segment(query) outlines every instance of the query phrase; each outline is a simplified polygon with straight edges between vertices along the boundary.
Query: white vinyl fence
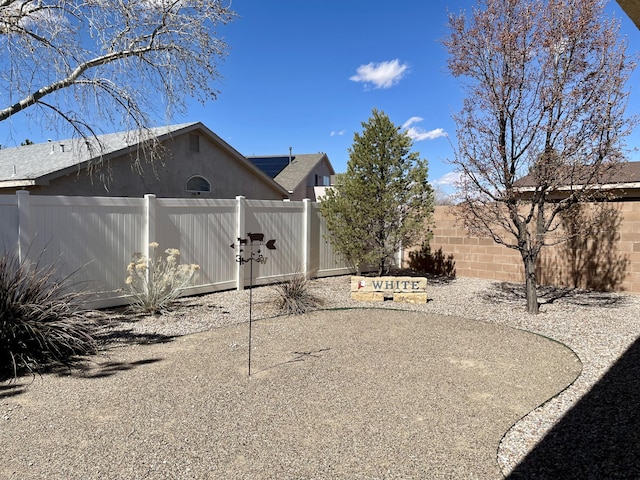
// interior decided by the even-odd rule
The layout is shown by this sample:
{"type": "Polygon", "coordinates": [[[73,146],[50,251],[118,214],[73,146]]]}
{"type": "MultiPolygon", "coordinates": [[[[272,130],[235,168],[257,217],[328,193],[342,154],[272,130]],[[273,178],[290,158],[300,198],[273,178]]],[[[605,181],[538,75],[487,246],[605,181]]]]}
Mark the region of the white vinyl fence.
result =
{"type": "MultiPolygon", "coordinates": [[[[42,196],[30,195],[24,190],[14,195],[0,195],[0,249],[17,252],[21,260],[38,260],[41,265],[57,264],[61,277],[72,275],[71,281],[94,293],[90,307],[99,308],[126,304],[126,266],[136,251],[147,255],[149,242],[158,242],[160,253],[169,248],[180,249],[180,262],[198,264],[200,268],[194,286],[184,293],[193,294],[244,288],[250,284],[249,265],[240,265],[236,260],[238,238],[246,238],[247,233],[264,233],[266,240],[275,239],[276,250],[261,249],[268,260],[264,265],[253,262],[253,285],[262,285],[281,281],[296,273],[302,273],[309,277],[320,277],[352,273],[347,264],[338,257],[329,243],[325,241],[325,225],[317,204],[307,200],[299,201],[248,200],[243,197],[232,199],[168,199],[147,195],[141,198],[42,196]]],[[[246,258],[250,253],[247,245],[243,254],[246,258]]]]}

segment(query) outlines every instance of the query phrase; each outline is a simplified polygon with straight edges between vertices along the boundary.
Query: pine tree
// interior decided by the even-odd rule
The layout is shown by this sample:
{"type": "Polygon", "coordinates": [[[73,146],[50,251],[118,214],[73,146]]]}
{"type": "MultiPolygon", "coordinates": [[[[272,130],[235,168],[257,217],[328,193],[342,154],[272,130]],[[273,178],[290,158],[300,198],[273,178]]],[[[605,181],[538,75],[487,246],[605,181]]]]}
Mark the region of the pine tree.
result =
{"type": "Polygon", "coordinates": [[[408,247],[426,230],[433,213],[433,192],[427,180],[428,169],[426,160],[420,159],[419,153],[410,151],[413,143],[410,137],[393,124],[385,113],[374,109],[368,121],[362,123],[363,131],[354,135],[354,142],[349,151],[349,160],[346,173],[340,176],[336,186],[328,191],[321,204],[321,211],[326,220],[330,241],[352,266],[360,270],[363,266],[377,265],[379,276],[388,273],[395,254],[401,246],[408,247]]]}

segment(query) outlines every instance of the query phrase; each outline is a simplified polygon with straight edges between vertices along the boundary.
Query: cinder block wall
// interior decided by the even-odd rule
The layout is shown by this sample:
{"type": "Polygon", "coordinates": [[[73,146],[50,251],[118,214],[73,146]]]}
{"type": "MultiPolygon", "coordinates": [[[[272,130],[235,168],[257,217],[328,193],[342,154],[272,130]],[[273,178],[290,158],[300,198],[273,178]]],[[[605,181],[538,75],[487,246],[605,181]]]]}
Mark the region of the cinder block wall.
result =
{"type": "MultiPolygon", "coordinates": [[[[575,241],[543,249],[538,264],[538,280],[542,285],[575,286],[597,290],[622,291],[640,294],[640,201],[624,201],[610,204],[612,211],[605,219],[602,229],[591,237],[578,236],[575,241]]],[[[496,244],[491,238],[470,236],[459,223],[450,206],[437,206],[435,212],[435,227],[430,245],[432,253],[441,250],[445,257],[451,255],[455,264],[456,276],[489,279],[499,281],[524,282],[522,261],[518,251],[496,244]]]]}

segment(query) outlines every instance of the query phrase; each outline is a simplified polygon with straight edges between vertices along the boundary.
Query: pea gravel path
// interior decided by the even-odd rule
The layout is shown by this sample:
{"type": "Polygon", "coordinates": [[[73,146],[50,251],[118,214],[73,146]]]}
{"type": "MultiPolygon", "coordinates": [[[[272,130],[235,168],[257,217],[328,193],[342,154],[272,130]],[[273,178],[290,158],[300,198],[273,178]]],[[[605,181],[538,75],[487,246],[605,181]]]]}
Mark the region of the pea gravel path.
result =
{"type": "MultiPolygon", "coordinates": [[[[113,315],[111,348],[84,370],[21,380],[13,386],[0,384],[0,479],[183,479],[466,478],[493,479],[509,473],[635,340],[638,323],[638,297],[550,291],[542,314],[534,318],[523,313],[516,286],[458,278],[455,282],[433,283],[428,305],[407,307],[413,311],[390,311],[388,302],[381,309],[317,311],[304,316],[271,318],[268,287],[255,290],[252,377],[247,377],[247,292],[225,292],[183,300],[183,308],[170,317],[125,318],[113,315]],[[581,357],[562,344],[521,329],[544,333],[566,343],[581,357]]],[[[355,306],[348,298],[348,278],[315,281],[313,287],[329,306],[355,306]]]]}

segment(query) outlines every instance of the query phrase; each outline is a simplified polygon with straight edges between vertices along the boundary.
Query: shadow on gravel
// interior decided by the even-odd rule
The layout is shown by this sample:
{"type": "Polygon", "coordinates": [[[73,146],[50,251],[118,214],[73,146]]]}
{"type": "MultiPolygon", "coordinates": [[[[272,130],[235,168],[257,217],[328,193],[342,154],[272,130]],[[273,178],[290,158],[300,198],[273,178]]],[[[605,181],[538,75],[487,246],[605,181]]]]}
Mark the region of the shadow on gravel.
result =
{"type": "Polygon", "coordinates": [[[558,423],[516,468],[506,479],[512,480],[527,479],[603,479],[607,478],[634,479],[640,478],[640,339],[638,339],[622,356],[603,377],[558,423]]]}
{"type": "MultiPolygon", "coordinates": [[[[590,291],[575,288],[546,286],[538,286],[538,299],[541,305],[558,302],[580,306],[609,307],[616,307],[625,305],[628,301],[626,297],[617,293],[590,291]]],[[[518,284],[506,282],[502,282],[492,284],[488,291],[483,295],[484,299],[491,302],[510,303],[520,303],[524,301],[526,297],[524,284],[518,284]]]]}
{"type": "Polygon", "coordinates": [[[452,276],[448,276],[434,275],[427,274],[423,276],[427,277],[429,286],[430,285],[447,285],[455,281],[457,279],[456,278],[452,276]]]}
{"type": "MultiPolygon", "coordinates": [[[[172,342],[177,337],[160,334],[137,333],[127,329],[99,330],[95,336],[99,352],[95,355],[70,357],[67,364],[52,364],[44,366],[33,372],[21,370],[17,373],[19,378],[28,375],[42,375],[51,374],[63,377],[68,376],[83,378],[95,378],[111,376],[119,371],[129,370],[137,366],[148,363],[153,363],[162,359],[143,360],[131,363],[118,363],[114,362],[98,363],[101,355],[104,356],[105,351],[115,346],[148,345],[172,342]]],[[[0,371],[0,399],[17,395],[26,391],[26,385],[19,383],[13,377],[13,372],[0,371]],[[8,383],[2,385],[3,381],[8,383]]]]}
{"type": "Polygon", "coordinates": [[[164,359],[159,358],[153,358],[130,362],[107,362],[99,364],[87,363],[80,368],[76,368],[72,371],[67,370],[58,374],[62,376],[71,376],[77,378],[93,379],[110,377],[120,372],[128,371],[140,366],[159,362],[164,359]]]}
{"type": "Polygon", "coordinates": [[[103,353],[99,353],[95,356],[89,356],[76,359],[72,365],[52,365],[37,373],[40,375],[54,375],[60,377],[87,378],[100,378],[112,376],[119,372],[127,371],[142,365],[155,363],[164,360],[161,358],[155,358],[147,359],[131,362],[119,362],[109,361],[107,356],[103,353]]]}
{"type": "Polygon", "coordinates": [[[14,383],[12,382],[5,385],[0,385],[0,400],[11,397],[16,396],[25,392],[27,384],[21,383],[14,383]]]}
{"type": "Polygon", "coordinates": [[[301,352],[297,351],[291,352],[294,357],[292,359],[269,366],[255,372],[256,374],[262,372],[266,371],[290,364],[298,362],[302,362],[309,359],[314,358],[322,358],[322,353],[331,350],[331,348],[323,348],[318,350],[301,352]]]}
{"type": "Polygon", "coordinates": [[[129,313],[124,306],[95,312],[96,316],[94,320],[97,326],[94,337],[100,349],[104,349],[116,345],[120,346],[131,345],[141,345],[167,343],[176,338],[175,336],[153,333],[144,333],[136,332],[129,326],[142,320],[147,315],[129,313]]]}
{"type": "MultiPolygon", "coordinates": [[[[60,365],[62,364],[51,365],[32,375],[54,375],[60,377],[70,377],[84,379],[93,379],[110,377],[120,372],[128,371],[143,365],[151,364],[159,362],[163,360],[162,358],[152,358],[131,362],[121,362],[107,361],[100,363],[95,359],[99,359],[101,354],[97,356],[74,358],[73,363],[69,365],[60,365]]],[[[29,383],[19,383],[19,380],[5,375],[0,378],[0,400],[16,396],[26,392],[29,383]]],[[[24,375],[23,371],[20,375],[24,375]]]]}
{"type": "Polygon", "coordinates": [[[101,348],[109,347],[116,345],[120,346],[131,345],[148,345],[153,344],[168,343],[174,340],[176,336],[153,333],[137,333],[125,328],[115,329],[100,332],[96,335],[96,339],[101,348]]]}

